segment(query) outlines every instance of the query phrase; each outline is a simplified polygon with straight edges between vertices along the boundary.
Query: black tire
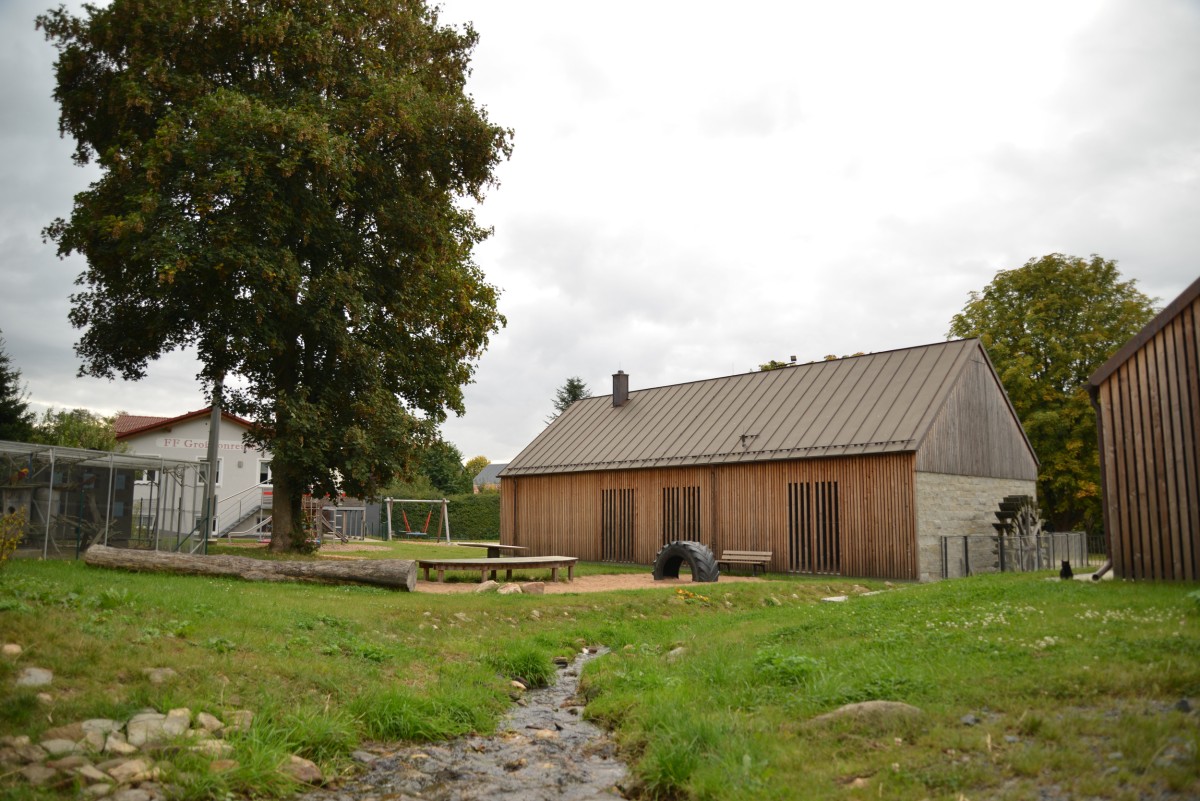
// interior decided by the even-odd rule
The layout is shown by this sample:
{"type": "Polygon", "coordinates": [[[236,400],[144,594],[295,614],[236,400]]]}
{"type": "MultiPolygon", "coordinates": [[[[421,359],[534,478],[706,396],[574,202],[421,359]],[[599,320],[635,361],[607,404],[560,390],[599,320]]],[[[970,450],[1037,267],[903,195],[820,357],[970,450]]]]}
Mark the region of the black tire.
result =
{"type": "Polygon", "coordinates": [[[661,580],[665,578],[678,578],[681,565],[686,562],[691,570],[693,582],[717,582],[719,578],[719,569],[713,552],[704,544],[692,541],[674,541],[664,546],[656,556],[653,573],[654,580],[661,580]]]}

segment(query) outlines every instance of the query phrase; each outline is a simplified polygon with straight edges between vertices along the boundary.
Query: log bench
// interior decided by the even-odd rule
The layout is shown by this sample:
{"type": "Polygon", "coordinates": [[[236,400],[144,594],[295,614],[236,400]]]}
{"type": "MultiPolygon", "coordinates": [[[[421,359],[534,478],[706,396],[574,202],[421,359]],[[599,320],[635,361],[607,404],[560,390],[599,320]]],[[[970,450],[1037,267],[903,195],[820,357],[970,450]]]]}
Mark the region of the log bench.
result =
{"type": "Polygon", "coordinates": [[[479,571],[481,576],[480,581],[486,580],[488,573],[495,579],[499,568],[506,569],[506,579],[511,579],[513,569],[551,569],[551,581],[557,581],[559,568],[567,568],[567,582],[573,581],[573,569],[578,560],[576,557],[553,556],[531,556],[523,557],[417,559],[418,566],[424,570],[425,581],[429,580],[431,570],[437,570],[437,582],[443,582],[446,570],[464,570],[479,571]]]}
{"type": "Polygon", "coordinates": [[[756,551],[724,550],[717,562],[719,568],[723,565],[731,566],[738,565],[750,566],[753,576],[760,569],[765,573],[773,554],[769,551],[756,551]]]}

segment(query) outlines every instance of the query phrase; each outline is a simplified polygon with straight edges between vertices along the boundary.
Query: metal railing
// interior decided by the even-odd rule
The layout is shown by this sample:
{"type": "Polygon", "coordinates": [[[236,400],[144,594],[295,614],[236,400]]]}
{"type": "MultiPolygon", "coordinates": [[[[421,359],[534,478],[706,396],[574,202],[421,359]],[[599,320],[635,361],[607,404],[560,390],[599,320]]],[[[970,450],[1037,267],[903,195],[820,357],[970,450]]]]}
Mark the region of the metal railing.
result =
{"type": "Polygon", "coordinates": [[[1090,564],[1089,539],[1086,532],[1059,532],[1025,536],[979,535],[945,536],[941,538],[942,578],[951,578],[998,572],[1024,572],[1060,569],[1062,562],[1067,560],[1075,568],[1090,564]]]}

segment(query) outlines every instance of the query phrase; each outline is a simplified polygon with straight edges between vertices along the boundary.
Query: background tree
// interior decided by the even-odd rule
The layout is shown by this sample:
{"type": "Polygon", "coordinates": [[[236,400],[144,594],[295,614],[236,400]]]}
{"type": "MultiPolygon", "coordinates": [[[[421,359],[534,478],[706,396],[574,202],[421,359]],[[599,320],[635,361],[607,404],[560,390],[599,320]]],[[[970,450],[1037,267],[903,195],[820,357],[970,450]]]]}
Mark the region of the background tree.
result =
{"type": "Polygon", "coordinates": [[[457,446],[439,439],[425,449],[420,464],[420,471],[443,496],[472,492],[472,478],[464,468],[462,455],[457,446]]]}
{"type": "Polygon", "coordinates": [[[490,460],[486,456],[478,455],[468,460],[465,464],[465,470],[472,480],[476,478],[484,468],[491,464],[490,460]]]}
{"type": "Polygon", "coordinates": [[[20,370],[12,366],[2,334],[0,336],[0,440],[24,442],[29,440],[33,430],[34,414],[29,410],[26,392],[22,384],[20,370]]]}
{"type": "Polygon", "coordinates": [[[586,384],[578,376],[567,378],[563,386],[558,389],[553,404],[556,412],[547,418],[547,423],[552,422],[572,404],[578,400],[589,397],[590,391],[586,384]]]}
{"type": "Polygon", "coordinates": [[[129,447],[124,443],[118,443],[114,426],[116,416],[105,417],[83,408],[57,410],[50,408],[43,413],[34,427],[33,440],[42,444],[110,451],[125,452],[129,447]]]}
{"type": "Polygon", "coordinates": [[[1084,529],[1095,532],[1101,525],[1098,448],[1094,414],[1086,393],[1087,377],[1155,316],[1154,301],[1138,290],[1134,280],[1122,281],[1115,262],[1094,255],[1087,259],[1054,253],[1028,262],[1019,269],[999,272],[983,292],[972,292],[964,309],[952,319],[949,336],[981,338],[1041,463],[1038,486],[1040,508],[1055,530],[1084,529]]]}
{"type": "Polygon", "coordinates": [[[273,451],[275,551],[305,548],[299,501],[304,492],[372,497],[396,475],[411,469],[449,411],[463,413],[462,385],[472,378],[475,362],[503,321],[496,308],[497,293],[470,259],[473,247],[487,236],[472,213],[510,147],[511,132],[496,126],[463,90],[476,32],[445,27],[422,0],[297,0],[285,4],[200,0],[115,0],[104,7],[86,6],[78,19],[61,7],[38,17],[38,25],[59,50],[55,73],[61,132],[76,138],[75,162],[99,164],[100,178],[76,197],[72,216],[45,229],[62,256],[78,252],[88,259],[69,319],[84,332],[76,346],[86,375],[141,379],[150,361],[175,348],[195,346],[203,366],[199,377],[211,397],[226,375],[244,378],[224,391],[224,407],[254,422],[248,441],[273,451]]]}

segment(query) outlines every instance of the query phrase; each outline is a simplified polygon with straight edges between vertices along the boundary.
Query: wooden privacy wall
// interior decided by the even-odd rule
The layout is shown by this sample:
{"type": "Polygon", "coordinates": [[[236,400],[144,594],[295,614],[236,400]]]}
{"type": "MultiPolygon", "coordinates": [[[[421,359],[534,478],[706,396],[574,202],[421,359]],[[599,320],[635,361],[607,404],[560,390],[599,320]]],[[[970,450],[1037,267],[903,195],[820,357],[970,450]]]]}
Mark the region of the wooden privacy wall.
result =
{"type": "Polygon", "coordinates": [[[1125,578],[1195,580],[1200,577],[1200,355],[1200,298],[1188,305],[1136,350],[1099,385],[1097,394],[1105,487],[1106,522],[1115,575],[1125,578]]]}
{"type": "Polygon", "coordinates": [[[606,522],[613,533],[621,521],[634,521],[630,561],[651,565],[665,537],[677,531],[698,532],[695,538],[711,547],[719,556],[722,550],[768,550],[773,552],[772,571],[909,579],[917,578],[913,453],[681,468],[599,471],[504,478],[501,483],[501,542],[529,547],[529,555],[565,555],[596,562],[607,558],[624,540],[605,540],[606,522]],[[797,498],[804,493],[809,500],[797,507],[797,498]]]}

